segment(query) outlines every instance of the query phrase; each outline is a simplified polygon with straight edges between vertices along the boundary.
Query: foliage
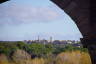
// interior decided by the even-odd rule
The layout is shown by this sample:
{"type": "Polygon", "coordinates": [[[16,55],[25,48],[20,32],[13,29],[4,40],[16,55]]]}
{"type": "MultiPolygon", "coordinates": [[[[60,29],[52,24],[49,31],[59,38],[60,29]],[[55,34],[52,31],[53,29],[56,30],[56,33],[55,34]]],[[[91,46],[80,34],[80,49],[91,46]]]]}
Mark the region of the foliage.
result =
{"type": "Polygon", "coordinates": [[[17,50],[19,48],[13,43],[0,43],[0,53],[4,53],[5,55],[10,56],[10,54],[17,50]]]}
{"type": "MultiPolygon", "coordinates": [[[[18,42],[0,42],[0,54],[4,54],[6,56],[5,60],[6,58],[6,61],[1,61],[1,59],[0,60],[0,64],[24,64],[24,63],[29,64],[91,64],[90,57],[88,53],[88,50],[85,48],[81,47],[77,47],[73,46],[70,44],[65,45],[61,45],[57,44],[59,45],[53,44],[44,44],[36,43],[28,44],[21,41],[16,41],[18,42]],[[11,56],[12,60],[11,61],[13,62],[8,63],[8,62],[11,56]],[[12,61],[13,60],[15,61],[12,61]]],[[[1,57],[2,57],[1,55],[0,59],[1,57]]]]}
{"type": "Polygon", "coordinates": [[[18,64],[24,64],[24,63],[28,64],[27,60],[28,61],[31,60],[31,57],[26,51],[22,50],[18,50],[14,52],[12,56],[13,61],[18,64]]]}
{"type": "Polygon", "coordinates": [[[8,60],[6,55],[2,54],[0,54],[0,64],[9,64],[8,60]]]}
{"type": "Polygon", "coordinates": [[[40,57],[46,55],[50,53],[52,53],[53,49],[51,45],[49,44],[46,45],[42,44],[34,43],[28,46],[30,47],[29,52],[31,55],[36,55],[34,56],[40,57]]]}
{"type": "Polygon", "coordinates": [[[34,58],[33,60],[32,58],[32,63],[30,64],[45,64],[45,60],[42,58],[34,58]]]}
{"type": "Polygon", "coordinates": [[[89,51],[85,48],[81,47],[75,47],[70,44],[69,44],[65,46],[65,51],[71,51],[69,52],[73,51],[77,51],[78,50],[82,52],[87,52],[89,51]]]}
{"type": "Polygon", "coordinates": [[[68,52],[69,51],[61,53],[57,56],[56,60],[56,64],[91,64],[90,58],[88,53],[85,52],[81,53],[80,51],[76,51],[68,52]]]}
{"type": "Polygon", "coordinates": [[[56,55],[60,53],[65,51],[65,47],[54,47],[54,49],[53,54],[57,54],[56,55]]]}
{"type": "Polygon", "coordinates": [[[80,57],[81,63],[82,64],[91,64],[91,62],[90,57],[88,53],[82,52],[81,55],[81,59],[80,57]]]}
{"type": "Polygon", "coordinates": [[[17,43],[16,41],[16,46],[20,49],[27,51],[29,49],[28,44],[27,44],[22,41],[18,41],[17,43]]]}

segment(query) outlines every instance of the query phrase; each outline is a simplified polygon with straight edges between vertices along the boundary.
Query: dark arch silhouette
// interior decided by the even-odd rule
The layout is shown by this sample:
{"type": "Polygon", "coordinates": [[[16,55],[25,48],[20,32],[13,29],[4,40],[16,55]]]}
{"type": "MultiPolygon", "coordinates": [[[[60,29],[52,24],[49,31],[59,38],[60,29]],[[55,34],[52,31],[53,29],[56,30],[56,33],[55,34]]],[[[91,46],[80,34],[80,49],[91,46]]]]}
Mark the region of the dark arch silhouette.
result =
{"type": "MultiPolygon", "coordinates": [[[[92,64],[96,64],[96,56],[95,58],[96,54],[96,9],[95,2],[92,2],[92,0],[50,0],[53,2],[57,5],[69,15],[74,21],[78,27],[83,36],[83,38],[81,38],[81,43],[82,43],[84,47],[88,48],[92,62],[92,64]]],[[[9,1],[7,0],[0,0],[0,3],[2,3],[6,1],[9,1]]]]}
{"type": "Polygon", "coordinates": [[[96,64],[96,56],[95,58],[96,54],[96,11],[95,13],[96,9],[95,2],[92,2],[92,0],[50,0],[53,2],[57,5],[69,15],[74,21],[78,27],[83,36],[83,38],[81,38],[81,43],[82,43],[84,47],[88,48],[92,62],[92,64],[96,64]]]}
{"type": "Polygon", "coordinates": [[[2,3],[10,0],[0,0],[0,3],[2,3]]]}

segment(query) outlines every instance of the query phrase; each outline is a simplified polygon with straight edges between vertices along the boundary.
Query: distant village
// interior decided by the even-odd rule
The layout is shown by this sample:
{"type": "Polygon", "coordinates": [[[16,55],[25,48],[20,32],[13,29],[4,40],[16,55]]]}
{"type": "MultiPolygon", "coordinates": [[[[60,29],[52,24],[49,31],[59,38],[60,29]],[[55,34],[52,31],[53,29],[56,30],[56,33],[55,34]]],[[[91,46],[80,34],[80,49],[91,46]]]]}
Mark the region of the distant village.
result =
{"type": "Polygon", "coordinates": [[[40,40],[39,36],[37,40],[24,40],[25,43],[30,44],[35,43],[48,44],[52,44],[61,45],[65,45],[70,44],[77,47],[81,47],[83,45],[79,42],[81,41],[69,40],[52,40],[52,37],[50,37],[50,40],[42,39],[40,40]]]}
{"type": "MultiPolygon", "coordinates": [[[[40,39],[38,36],[38,39],[34,40],[27,40],[21,41],[27,44],[39,43],[42,44],[50,44],[59,45],[63,45],[64,46],[68,44],[69,46],[69,44],[76,47],[82,47],[82,45],[80,41],[70,40],[53,40],[51,36],[49,40],[44,39],[40,39]]],[[[1,42],[14,42],[12,43],[17,42],[19,41],[17,41],[0,41],[1,42]]]]}

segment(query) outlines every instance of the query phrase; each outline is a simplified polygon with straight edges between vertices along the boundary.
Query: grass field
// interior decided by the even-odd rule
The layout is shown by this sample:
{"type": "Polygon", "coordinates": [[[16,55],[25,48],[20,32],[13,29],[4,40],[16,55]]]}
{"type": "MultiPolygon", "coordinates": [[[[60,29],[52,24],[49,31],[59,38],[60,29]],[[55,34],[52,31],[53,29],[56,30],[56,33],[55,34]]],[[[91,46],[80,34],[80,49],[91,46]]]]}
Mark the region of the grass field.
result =
{"type": "Polygon", "coordinates": [[[89,54],[85,52],[75,51],[71,51],[73,52],[63,52],[59,54],[55,57],[52,58],[50,55],[48,58],[37,58],[26,60],[22,59],[24,60],[21,59],[16,62],[12,61],[8,61],[8,58],[4,55],[2,55],[4,54],[0,55],[0,64],[91,64],[91,62],[89,54]]]}

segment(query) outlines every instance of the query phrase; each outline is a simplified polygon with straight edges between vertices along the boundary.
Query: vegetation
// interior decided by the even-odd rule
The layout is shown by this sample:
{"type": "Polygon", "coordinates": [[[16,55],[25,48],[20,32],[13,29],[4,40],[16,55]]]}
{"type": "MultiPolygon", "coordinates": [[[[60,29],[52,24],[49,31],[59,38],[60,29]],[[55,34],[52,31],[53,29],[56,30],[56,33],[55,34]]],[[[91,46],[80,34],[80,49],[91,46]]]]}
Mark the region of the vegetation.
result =
{"type": "Polygon", "coordinates": [[[64,45],[47,44],[41,44],[37,43],[27,44],[21,41],[17,41],[19,42],[0,42],[0,64],[91,64],[90,57],[88,53],[88,50],[86,48],[80,47],[75,47],[70,44],[64,45]]]}
{"type": "Polygon", "coordinates": [[[73,52],[63,52],[58,55],[56,59],[56,64],[91,64],[90,58],[89,54],[85,52],[75,51],[73,52]]]}

